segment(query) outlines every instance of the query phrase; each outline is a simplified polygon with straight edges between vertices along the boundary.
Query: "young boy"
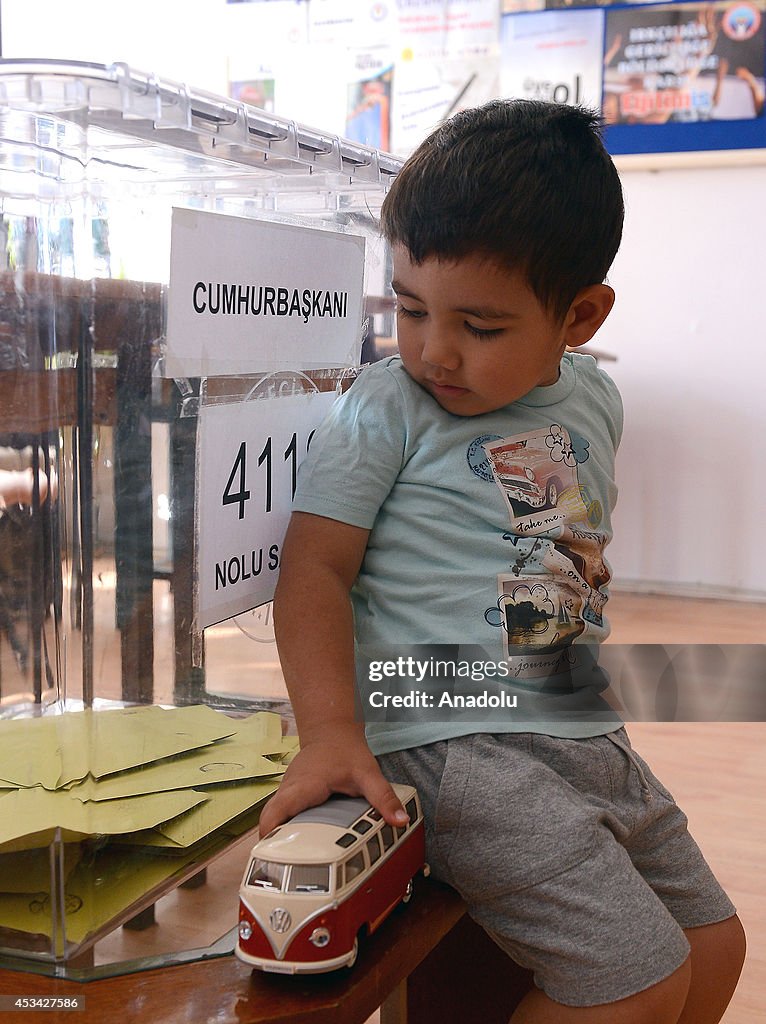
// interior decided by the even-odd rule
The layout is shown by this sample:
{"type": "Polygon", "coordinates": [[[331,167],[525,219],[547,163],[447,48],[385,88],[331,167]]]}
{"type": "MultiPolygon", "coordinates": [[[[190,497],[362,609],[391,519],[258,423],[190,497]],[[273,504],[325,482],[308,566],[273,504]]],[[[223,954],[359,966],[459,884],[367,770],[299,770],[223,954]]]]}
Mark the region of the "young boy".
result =
{"type": "Polygon", "coordinates": [[[710,1024],[719,1020],[734,990],[744,956],[744,936],[735,912],[686,830],[686,818],[630,745],[618,719],[599,710],[576,653],[605,638],[608,567],[603,558],[615,498],[614,459],[623,420],[617,389],[590,357],[569,353],[592,338],[609,313],[615,296],[604,280],[620,243],[623,214],[620,180],[601,142],[596,117],[583,109],[528,101],[497,101],[457,115],[434,132],[408,160],[384,201],[381,227],[392,248],[400,355],[366,369],[317,433],[301,470],[275,604],[276,637],[303,747],[260,821],[264,834],[293,814],[338,792],[366,796],[392,825],[407,819],[386,779],[414,783],[421,793],[427,825],[427,857],[434,875],[459,890],[474,917],[510,957],[534,972],[536,986],[515,1011],[512,1022],[710,1024]],[[518,696],[516,707],[444,714],[465,682],[427,675],[437,662],[465,651],[483,654],[485,675],[473,695],[518,696]],[[359,650],[384,654],[355,676],[355,638],[359,650]],[[355,687],[368,723],[366,734],[355,706],[355,687]],[[396,672],[399,693],[385,686],[396,672]]]}

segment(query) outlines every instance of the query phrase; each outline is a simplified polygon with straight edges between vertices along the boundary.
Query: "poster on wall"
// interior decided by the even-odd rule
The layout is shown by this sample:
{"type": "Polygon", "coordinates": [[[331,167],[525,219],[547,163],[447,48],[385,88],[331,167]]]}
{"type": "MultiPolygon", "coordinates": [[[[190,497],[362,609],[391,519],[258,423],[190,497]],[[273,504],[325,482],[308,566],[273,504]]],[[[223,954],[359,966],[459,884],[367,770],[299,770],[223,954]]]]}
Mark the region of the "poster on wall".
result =
{"type": "Polygon", "coordinates": [[[275,109],[276,73],[273,67],[249,60],[244,66],[235,62],[230,58],[228,62],[229,80],[228,93],[234,99],[273,113],[275,109]]]}
{"type": "Polygon", "coordinates": [[[392,142],[394,153],[408,154],[443,120],[461,110],[484,103],[497,96],[499,88],[499,58],[487,56],[477,56],[451,59],[401,61],[396,65],[393,94],[392,127],[392,142]]]}
{"type": "Polygon", "coordinates": [[[398,14],[397,25],[399,53],[403,61],[463,55],[473,53],[489,53],[496,50],[499,10],[497,0],[396,0],[398,14]]]}
{"type": "Polygon", "coordinates": [[[507,15],[502,18],[500,87],[502,96],[586,105],[598,109],[601,103],[602,49],[604,12],[600,10],[569,10],[565,11],[547,11],[518,15],[507,15]]]}
{"type": "Polygon", "coordinates": [[[608,124],[653,125],[718,120],[748,120],[764,116],[764,66],[766,59],[763,8],[753,3],[736,1],[727,5],[690,3],[608,10],[606,14],[603,113],[608,124]]]}
{"type": "Polygon", "coordinates": [[[391,108],[393,75],[393,58],[390,50],[383,48],[358,51],[352,54],[353,65],[347,89],[347,104],[344,134],[347,138],[384,151],[391,151],[391,108]]]}
{"type": "Polygon", "coordinates": [[[502,0],[501,7],[501,14],[507,14],[542,10],[553,6],[552,2],[546,3],[546,0],[502,0]]]}
{"type": "Polygon", "coordinates": [[[228,50],[227,61],[228,94],[234,99],[270,112],[276,111],[280,67],[283,79],[287,69],[299,66],[297,55],[306,44],[308,0],[256,0],[227,0],[238,5],[226,9],[223,21],[228,50]]]}
{"type": "Polygon", "coordinates": [[[446,0],[396,0],[398,11],[397,28],[399,53],[402,61],[443,57],[446,43],[446,0]]]}
{"type": "Polygon", "coordinates": [[[448,0],[446,7],[446,34],[444,56],[453,57],[475,54],[496,52],[499,26],[499,11],[497,0],[448,0]]]}
{"type": "Polygon", "coordinates": [[[364,48],[392,43],[396,32],[396,7],[395,0],[328,0],[311,0],[308,12],[309,40],[312,45],[340,47],[359,47],[364,48]]]}
{"type": "MultiPolygon", "coordinates": [[[[574,7],[591,7],[597,4],[599,7],[622,6],[626,4],[648,4],[655,3],[657,0],[544,0],[544,5],[546,9],[566,9],[574,7]]],[[[686,0],[677,0],[677,2],[686,2],[686,0]]],[[[523,4],[524,0],[520,0],[523,4]]]]}
{"type": "Polygon", "coordinates": [[[256,53],[258,59],[266,59],[276,49],[306,41],[308,22],[309,0],[227,0],[227,7],[222,22],[226,37],[242,47],[242,52],[256,53]]]}

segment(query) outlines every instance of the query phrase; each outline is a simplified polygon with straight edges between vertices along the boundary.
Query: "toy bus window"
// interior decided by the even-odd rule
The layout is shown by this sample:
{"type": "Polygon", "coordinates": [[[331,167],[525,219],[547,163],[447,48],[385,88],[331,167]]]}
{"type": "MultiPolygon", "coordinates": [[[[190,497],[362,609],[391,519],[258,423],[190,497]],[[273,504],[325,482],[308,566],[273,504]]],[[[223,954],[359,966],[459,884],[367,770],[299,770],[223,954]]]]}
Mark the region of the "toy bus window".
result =
{"type": "Polygon", "coordinates": [[[401,838],[405,833],[407,829],[407,825],[400,827],[396,827],[395,831],[397,839],[401,838]]]}
{"type": "Polygon", "coordinates": [[[356,842],[357,837],[350,833],[346,833],[342,836],[336,840],[336,845],[346,848],[356,842]]]}
{"type": "Polygon", "coordinates": [[[371,865],[377,861],[381,855],[381,851],[379,837],[378,835],[372,835],[367,842],[367,847],[369,855],[369,859],[371,865]]]}
{"type": "Polygon", "coordinates": [[[364,819],[362,819],[353,825],[353,829],[360,834],[364,834],[370,830],[373,826],[372,823],[364,819]]]}
{"type": "Polygon", "coordinates": [[[282,890],[286,868],[285,864],[260,860],[255,858],[252,864],[247,883],[249,885],[278,891],[282,890]]]}
{"type": "Polygon", "coordinates": [[[418,817],[417,806],[414,798],[407,802],[406,806],[406,810],[410,818],[410,824],[414,823],[418,817]]]}
{"type": "Polygon", "coordinates": [[[329,877],[330,873],[329,864],[321,865],[293,865],[288,885],[288,892],[329,892],[329,877]]]}
{"type": "Polygon", "coordinates": [[[394,833],[393,828],[387,824],[383,826],[380,834],[384,851],[390,849],[394,842],[394,833]]]}
{"type": "Polygon", "coordinates": [[[343,885],[348,885],[358,876],[363,872],[365,867],[363,853],[360,851],[343,864],[344,870],[344,876],[341,883],[343,885]]]}
{"type": "Polygon", "coordinates": [[[371,808],[367,813],[368,817],[375,821],[379,820],[382,816],[380,812],[376,808],[371,808]]]}

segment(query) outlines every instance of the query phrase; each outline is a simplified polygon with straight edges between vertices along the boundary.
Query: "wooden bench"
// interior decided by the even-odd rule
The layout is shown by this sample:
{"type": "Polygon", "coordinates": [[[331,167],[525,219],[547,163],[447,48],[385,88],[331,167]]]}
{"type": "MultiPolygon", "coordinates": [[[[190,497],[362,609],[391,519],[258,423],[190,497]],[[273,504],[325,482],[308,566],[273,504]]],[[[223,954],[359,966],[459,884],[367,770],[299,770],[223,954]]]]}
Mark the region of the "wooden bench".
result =
{"type": "MultiPolygon", "coordinates": [[[[432,880],[420,880],[411,904],[398,908],[373,936],[364,941],[355,968],[326,975],[290,977],[253,972],[232,955],[85,983],[74,982],[0,968],[0,996],[78,996],[85,999],[83,1010],[46,1011],[44,1019],[51,1024],[102,1024],[105,1020],[136,1024],[362,1024],[381,1006],[381,1024],[507,1024],[510,1014],[531,985],[531,975],[513,965],[466,915],[464,904],[454,891],[432,880]]],[[[38,1019],[27,1011],[12,1011],[0,997],[2,1023],[38,1019]]]]}

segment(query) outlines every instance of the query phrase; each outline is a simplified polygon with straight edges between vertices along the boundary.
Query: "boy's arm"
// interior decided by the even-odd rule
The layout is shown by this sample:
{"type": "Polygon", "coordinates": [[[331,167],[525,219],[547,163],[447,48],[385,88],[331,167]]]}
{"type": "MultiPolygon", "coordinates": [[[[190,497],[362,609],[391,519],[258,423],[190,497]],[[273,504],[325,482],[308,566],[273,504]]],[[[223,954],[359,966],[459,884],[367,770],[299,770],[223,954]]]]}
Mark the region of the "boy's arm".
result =
{"type": "Polygon", "coordinates": [[[303,809],[322,803],[334,792],[366,797],[390,824],[402,824],[408,817],[389,783],[384,778],[365,740],[364,723],[355,717],[355,671],[353,621],[350,592],[365,553],[369,531],[320,516],[294,512],[282,548],[280,575],[274,601],[274,622],[281,663],[295,715],[301,744],[301,750],[290,765],[277,792],[260,815],[261,836],[303,809]]]}

